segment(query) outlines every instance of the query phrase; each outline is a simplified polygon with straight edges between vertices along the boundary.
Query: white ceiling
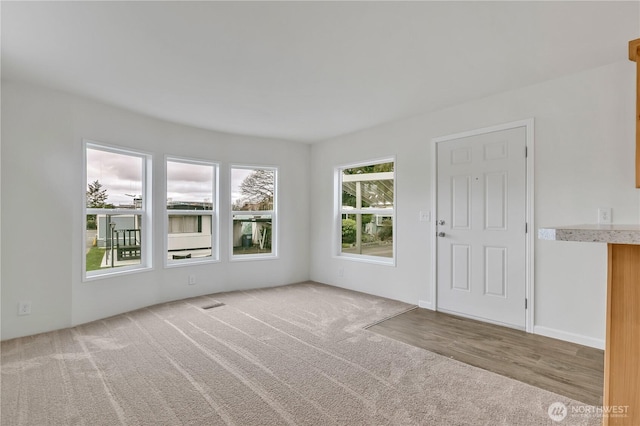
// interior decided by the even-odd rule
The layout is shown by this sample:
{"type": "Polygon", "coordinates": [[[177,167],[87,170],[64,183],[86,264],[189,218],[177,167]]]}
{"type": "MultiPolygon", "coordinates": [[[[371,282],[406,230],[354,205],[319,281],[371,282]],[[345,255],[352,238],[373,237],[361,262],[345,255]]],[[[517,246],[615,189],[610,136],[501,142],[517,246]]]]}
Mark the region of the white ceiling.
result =
{"type": "Polygon", "coordinates": [[[628,41],[639,36],[639,2],[189,2],[1,2],[2,25],[2,77],[60,89],[162,119],[213,130],[309,142],[321,140],[409,116],[626,59],[628,41]]]}

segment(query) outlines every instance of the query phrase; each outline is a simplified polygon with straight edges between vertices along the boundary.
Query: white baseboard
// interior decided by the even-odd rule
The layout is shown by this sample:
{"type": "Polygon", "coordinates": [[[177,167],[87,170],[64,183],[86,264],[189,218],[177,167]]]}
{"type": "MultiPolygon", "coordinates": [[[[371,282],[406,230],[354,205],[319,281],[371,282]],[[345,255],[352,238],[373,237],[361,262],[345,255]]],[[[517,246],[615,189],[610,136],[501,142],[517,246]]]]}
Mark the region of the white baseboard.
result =
{"type": "Polygon", "coordinates": [[[566,341],[591,347],[604,350],[605,346],[605,341],[601,339],[598,339],[582,335],[559,330],[541,326],[534,326],[533,333],[548,337],[566,341]]]}
{"type": "Polygon", "coordinates": [[[434,310],[433,304],[434,303],[430,302],[419,300],[418,305],[421,308],[432,310],[434,310]]]}

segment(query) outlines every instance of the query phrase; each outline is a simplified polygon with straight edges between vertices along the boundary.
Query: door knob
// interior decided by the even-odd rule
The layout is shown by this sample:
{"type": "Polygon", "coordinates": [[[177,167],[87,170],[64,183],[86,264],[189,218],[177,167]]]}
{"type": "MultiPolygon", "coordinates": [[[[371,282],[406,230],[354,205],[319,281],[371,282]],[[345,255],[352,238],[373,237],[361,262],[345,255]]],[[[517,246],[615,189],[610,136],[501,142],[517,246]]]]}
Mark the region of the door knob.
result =
{"type": "Polygon", "coordinates": [[[436,235],[439,237],[444,237],[445,235],[445,233],[444,232],[440,232],[436,235]]]}
{"type": "Polygon", "coordinates": [[[443,220],[439,220],[438,223],[438,225],[444,225],[445,223],[445,221],[443,220]]]}

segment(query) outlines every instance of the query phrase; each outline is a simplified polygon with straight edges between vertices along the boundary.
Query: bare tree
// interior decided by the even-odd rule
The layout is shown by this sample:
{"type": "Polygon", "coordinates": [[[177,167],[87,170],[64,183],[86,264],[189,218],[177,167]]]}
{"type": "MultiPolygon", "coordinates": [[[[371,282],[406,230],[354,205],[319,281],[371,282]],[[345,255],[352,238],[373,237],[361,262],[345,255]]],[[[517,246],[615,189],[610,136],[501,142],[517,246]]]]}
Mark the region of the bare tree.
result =
{"type": "Polygon", "coordinates": [[[244,197],[236,202],[233,210],[271,210],[273,205],[275,182],[275,175],[273,170],[257,169],[245,178],[240,185],[240,191],[244,197]]]}

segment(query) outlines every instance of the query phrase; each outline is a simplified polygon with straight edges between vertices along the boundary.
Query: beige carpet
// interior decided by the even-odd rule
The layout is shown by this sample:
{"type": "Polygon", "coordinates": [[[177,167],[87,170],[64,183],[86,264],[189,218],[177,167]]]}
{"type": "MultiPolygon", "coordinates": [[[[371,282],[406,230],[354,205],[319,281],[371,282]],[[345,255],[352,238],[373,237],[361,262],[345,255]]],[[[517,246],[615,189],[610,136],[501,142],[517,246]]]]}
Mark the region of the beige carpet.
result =
{"type": "Polygon", "coordinates": [[[570,408],[583,405],[569,399],[363,330],[364,326],[410,309],[411,305],[314,283],[305,283],[276,288],[220,294],[167,303],[64,330],[2,342],[1,425],[13,425],[405,425],[503,425],[600,424],[595,416],[580,417],[571,414],[561,423],[554,423],[547,414],[549,405],[560,400],[570,408]],[[200,307],[218,302],[225,305],[206,310],[200,307]]]}

